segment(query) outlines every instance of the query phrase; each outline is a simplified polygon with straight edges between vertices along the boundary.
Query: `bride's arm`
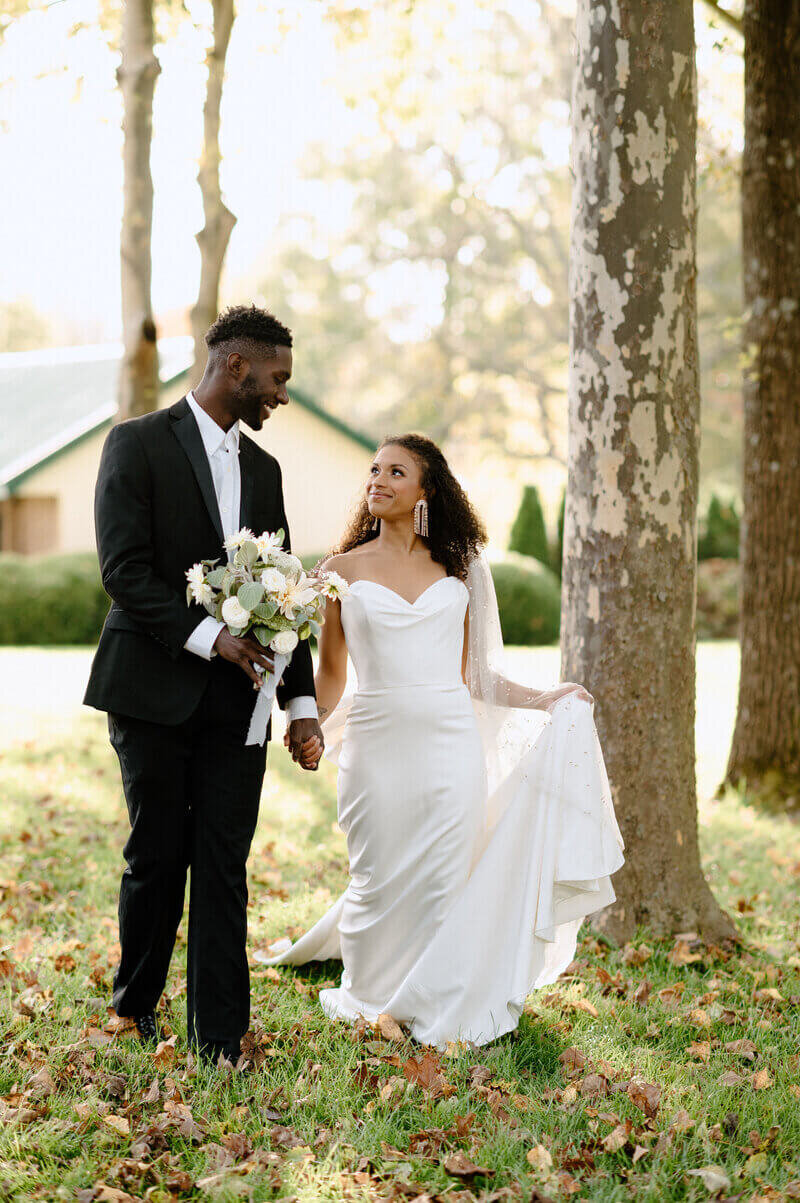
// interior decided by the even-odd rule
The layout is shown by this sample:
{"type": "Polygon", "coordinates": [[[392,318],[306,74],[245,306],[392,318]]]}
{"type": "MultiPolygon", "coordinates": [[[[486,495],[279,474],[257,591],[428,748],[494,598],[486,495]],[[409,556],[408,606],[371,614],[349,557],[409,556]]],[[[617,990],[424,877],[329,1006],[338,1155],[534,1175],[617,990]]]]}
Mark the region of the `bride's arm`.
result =
{"type": "Polygon", "coordinates": [[[341,603],[337,600],[328,600],[326,607],[325,619],[319,639],[319,658],[317,671],[315,675],[315,686],[319,719],[322,724],[337,705],[343,695],[347,678],[347,648],[341,620],[341,603]]]}
{"type": "MultiPolygon", "coordinates": [[[[562,683],[553,689],[540,691],[513,681],[494,670],[489,670],[489,691],[491,696],[484,699],[504,708],[520,708],[550,711],[555,703],[562,697],[575,691],[578,697],[591,702],[593,697],[579,684],[570,682],[562,683]]],[[[469,610],[465,616],[462,664],[462,678],[467,685],[467,668],[469,641],[469,610]]]]}

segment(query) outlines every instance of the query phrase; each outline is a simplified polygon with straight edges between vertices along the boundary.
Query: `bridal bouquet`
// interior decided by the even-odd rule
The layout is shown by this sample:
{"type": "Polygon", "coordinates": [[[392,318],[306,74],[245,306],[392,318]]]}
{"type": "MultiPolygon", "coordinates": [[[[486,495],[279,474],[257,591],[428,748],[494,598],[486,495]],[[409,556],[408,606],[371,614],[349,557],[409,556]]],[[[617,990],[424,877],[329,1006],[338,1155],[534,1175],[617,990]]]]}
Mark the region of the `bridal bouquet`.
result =
{"type": "Polygon", "coordinates": [[[263,744],[272,701],[281,676],[300,640],[320,636],[327,599],[345,596],[347,583],[336,573],[306,574],[299,559],[283,548],[285,531],[256,535],[244,527],[225,540],[224,547],[232,556],[227,564],[219,565],[219,560],[204,560],[187,569],[187,606],[197,602],[213,617],[224,623],[234,636],[252,634],[261,645],[274,653],[275,671],[265,675],[251,720],[246,742],[263,744]]]}

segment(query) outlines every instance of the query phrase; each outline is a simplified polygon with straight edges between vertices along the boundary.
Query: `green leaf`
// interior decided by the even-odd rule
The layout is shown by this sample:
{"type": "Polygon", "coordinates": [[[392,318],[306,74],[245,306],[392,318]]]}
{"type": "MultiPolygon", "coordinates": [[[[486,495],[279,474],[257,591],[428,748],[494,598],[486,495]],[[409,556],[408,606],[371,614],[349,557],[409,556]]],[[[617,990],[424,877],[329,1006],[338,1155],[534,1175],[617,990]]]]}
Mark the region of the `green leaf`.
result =
{"type": "Polygon", "coordinates": [[[305,622],[302,626],[298,628],[297,633],[300,640],[304,640],[308,639],[311,633],[311,626],[309,622],[305,622]]]}
{"type": "Polygon", "coordinates": [[[193,595],[191,587],[187,585],[186,596],[187,606],[191,605],[193,601],[193,595]]]}
{"type": "Polygon", "coordinates": [[[207,583],[213,588],[218,589],[223,586],[228,570],[226,566],[221,566],[210,571],[206,578],[207,583]]]}
{"type": "Polygon", "coordinates": [[[237,598],[239,602],[248,612],[252,612],[262,601],[264,594],[264,588],[259,582],[247,582],[241,586],[237,594],[237,598]]]}
{"type": "Polygon", "coordinates": [[[274,637],[276,633],[273,629],[263,626],[256,626],[252,628],[252,632],[260,644],[266,647],[274,637]]]}
{"type": "Polygon", "coordinates": [[[247,539],[237,551],[234,557],[234,563],[239,566],[250,567],[256,563],[258,559],[258,550],[257,545],[253,542],[247,539]]]}
{"type": "Polygon", "coordinates": [[[253,609],[251,613],[255,617],[267,621],[271,620],[277,611],[277,604],[271,601],[263,601],[253,609]]]}
{"type": "Polygon", "coordinates": [[[321,634],[322,624],[314,620],[309,620],[308,624],[310,631],[314,638],[319,639],[321,634]]]}

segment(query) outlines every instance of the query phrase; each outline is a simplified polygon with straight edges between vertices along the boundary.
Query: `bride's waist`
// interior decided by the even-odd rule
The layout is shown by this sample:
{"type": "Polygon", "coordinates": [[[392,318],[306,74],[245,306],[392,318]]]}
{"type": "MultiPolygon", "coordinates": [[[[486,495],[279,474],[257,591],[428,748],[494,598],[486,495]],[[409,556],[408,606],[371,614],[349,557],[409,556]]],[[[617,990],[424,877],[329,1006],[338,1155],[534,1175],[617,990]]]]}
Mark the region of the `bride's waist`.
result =
{"type": "Polygon", "coordinates": [[[467,688],[463,681],[447,681],[433,682],[429,681],[385,684],[371,683],[359,684],[354,695],[354,700],[374,698],[378,698],[388,695],[426,693],[460,693],[469,696],[467,688]]]}

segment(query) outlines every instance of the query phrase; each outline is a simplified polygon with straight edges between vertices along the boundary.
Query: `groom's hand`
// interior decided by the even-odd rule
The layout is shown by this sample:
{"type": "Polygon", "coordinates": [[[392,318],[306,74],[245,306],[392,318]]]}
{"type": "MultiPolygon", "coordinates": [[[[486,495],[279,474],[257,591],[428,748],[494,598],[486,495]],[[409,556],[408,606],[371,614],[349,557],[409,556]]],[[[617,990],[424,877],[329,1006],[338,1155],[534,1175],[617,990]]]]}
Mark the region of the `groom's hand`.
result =
{"type": "Polygon", "coordinates": [[[257,689],[263,682],[254,665],[258,665],[271,672],[274,668],[274,657],[253,638],[234,636],[224,627],[220,632],[214,644],[214,649],[222,658],[238,665],[252,680],[257,689]]]}
{"type": "Polygon", "coordinates": [[[299,762],[302,768],[311,771],[316,771],[324,748],[324,739],[318,720],[313,718],[306,718],[293,720],[289,723],[285,738],[285,742],[295,762],[299,762]]]}

